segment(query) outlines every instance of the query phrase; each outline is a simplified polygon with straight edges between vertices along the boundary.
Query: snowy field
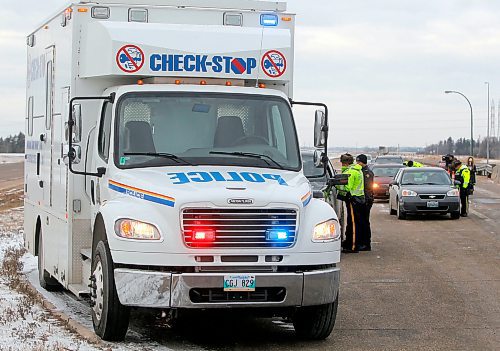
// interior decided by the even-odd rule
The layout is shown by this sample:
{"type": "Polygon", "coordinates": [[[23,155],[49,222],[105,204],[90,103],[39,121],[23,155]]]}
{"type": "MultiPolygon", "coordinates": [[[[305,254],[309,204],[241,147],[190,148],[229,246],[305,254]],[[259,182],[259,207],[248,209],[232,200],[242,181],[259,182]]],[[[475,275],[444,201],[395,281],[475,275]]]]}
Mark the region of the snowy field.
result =
{"type": "Polygon", "coordinates": [[[24,154],[22,153],[0,153],[0,164],[11,163],[23,162],[24,158],[24,154]]]}

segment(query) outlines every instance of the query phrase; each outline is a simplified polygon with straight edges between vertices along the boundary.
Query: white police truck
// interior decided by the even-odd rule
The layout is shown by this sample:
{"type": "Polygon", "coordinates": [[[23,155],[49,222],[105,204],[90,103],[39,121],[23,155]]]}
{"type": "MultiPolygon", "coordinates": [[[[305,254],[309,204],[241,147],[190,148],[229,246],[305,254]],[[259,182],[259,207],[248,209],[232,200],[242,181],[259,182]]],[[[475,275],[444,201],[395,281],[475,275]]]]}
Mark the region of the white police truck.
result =
{"type": "MultiPolygon", "coordinates": [[[[95,332],[105,340],[123,340],[127,331],[131,307],[153,308],[169,312],[174,317],[188,309],[237,309],[249,312],[256,309],[270,316],[291,317],[299,337],[321,340],[330,334],[334,325],[338,302],[340,247],[340,231],[336,214],[325,202],[313,198],[309,181],[304,177],[292,109],[295,104],[318,106],[315,117],[315,145],[321,150],[316,157],[317,167],[325,166],[328,130],[328,112],[325,105],[292,100],[295,15],[287,13],[285,2],[242,0],[106,0],[93,2],[83,0],[67,5],[27,37],[28,54],[25,185],[25,245],[38,259],[40,284],[46,289],[66,288],[76,295],[90,294],[95,332]]],[[[333,178],[330,185],[343,180],[333,178]]]]}

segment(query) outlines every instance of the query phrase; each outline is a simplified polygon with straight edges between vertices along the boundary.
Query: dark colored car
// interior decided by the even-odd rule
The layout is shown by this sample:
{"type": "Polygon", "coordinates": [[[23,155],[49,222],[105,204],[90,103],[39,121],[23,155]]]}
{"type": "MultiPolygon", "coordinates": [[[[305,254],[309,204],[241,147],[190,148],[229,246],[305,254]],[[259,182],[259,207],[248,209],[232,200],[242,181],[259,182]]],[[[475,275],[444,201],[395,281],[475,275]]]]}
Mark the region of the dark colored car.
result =
{"type": "Polygon", "coordinates": [[[380,155],[382,156],[378,156],[374,159],[373,164],[399,164],[403,165],[404,164],[404,160],[401,156],[397,155],[380,155]]]}
{"type": "Polygon", "coordinates": [[[374,164],[370,166],[370,167],[374,174],[373,190],[375,199],[389,199],[389,186],[400,169],[405,166],[401,164],[374,164]]]}
{"type": "Polygon", "coordinates": [[[314,198],[322,199],[328,203],[333,207],[339,219],[343,235],[345,224],[345,214],[343,202],[337,199],[337,193],[335,188],[332,189],[332,192],[328,198],[324,198],[322,190],[326,185],[327,181],[327,177],[331,178],[337,174],[337,172],[329,160],[328,165],[328,170],[327,175],[324,175],[324,170],[315,166],[314,159],[314,151],[301,151],[303,166],[303,173],[308,178],[313,190],[313,194],[314,198]]]}
{"type": "Polygon", "coordinates": [[[421,168],[402,168],[396,176],[389,189],[390,198],[389,200],[390,214],[397,215],[399,219],[405,219],[408,214],[420,214],[431,213],[450,214],[452,219],[460,219],[460,203],[459,190],[456,188],[449,175],[445,170],[437,167],[425,167],[421,168]]]}

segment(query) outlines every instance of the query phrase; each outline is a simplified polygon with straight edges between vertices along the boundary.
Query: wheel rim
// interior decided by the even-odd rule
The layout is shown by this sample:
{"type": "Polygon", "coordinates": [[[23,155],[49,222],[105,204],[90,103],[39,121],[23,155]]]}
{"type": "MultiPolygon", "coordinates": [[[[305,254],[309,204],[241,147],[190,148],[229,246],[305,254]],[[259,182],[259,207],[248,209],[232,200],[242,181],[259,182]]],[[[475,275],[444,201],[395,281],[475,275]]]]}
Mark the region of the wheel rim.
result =
{"type": "Polygon", "coordinates": [[[93,310],[98,321],[101,319],[103,308],[103,304],[104,286],[103,271],[100,259],[97,263],[93,273],[93,277],[95,278],[95,285],[94,290],[92,296],[92,300],[94,304],[93,310]]]}

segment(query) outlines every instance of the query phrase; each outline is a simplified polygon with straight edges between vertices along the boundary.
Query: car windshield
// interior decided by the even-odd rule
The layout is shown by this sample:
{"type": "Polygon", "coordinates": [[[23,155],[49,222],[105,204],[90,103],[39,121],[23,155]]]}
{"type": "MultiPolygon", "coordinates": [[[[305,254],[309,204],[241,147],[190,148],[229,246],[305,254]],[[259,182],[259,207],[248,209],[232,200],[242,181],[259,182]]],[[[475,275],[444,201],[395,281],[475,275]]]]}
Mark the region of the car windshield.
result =
{"type": "Polygon", "coordinates": [[[379,177],[389,177],[393,178],[397,173],[401,167],[373,167],[372,170],[374,174],[374,176],[379,177]]]}
{"type": "Polygon", "coordinates": [[[423,171],[407,171],[403,173],[401,185],[451,185],[451,180],[448,174],[443,170],[425,170],[423,171]]]}
{"type": "Polygon", "coordinates": [[[116,143],[115,163],[121,168],[179,165],[219,165],[300,170],[301,166],[296,133],[289,104],[283,98],[266,96],[233,94],[171,93],[134,93],[125,95],[119,100],[117,111],[116,133],[119,137],[116,143]]]}
{"type": "Polygon", "coordinates": [[[320,177],[324,176],[324,168],[322,167],[316,167],[314,163],[314,159],[312,154],[302,154],[303,171],[305,176],[308,177],[320,177]]]}
{"type": "Polygon", "coordinates": [[[390,164],[388,163],[402,164],[403,162],[402,158],[398,157],[385,157],[381,158],[377,158],[375,162],[381,164],[390,164]]]}

